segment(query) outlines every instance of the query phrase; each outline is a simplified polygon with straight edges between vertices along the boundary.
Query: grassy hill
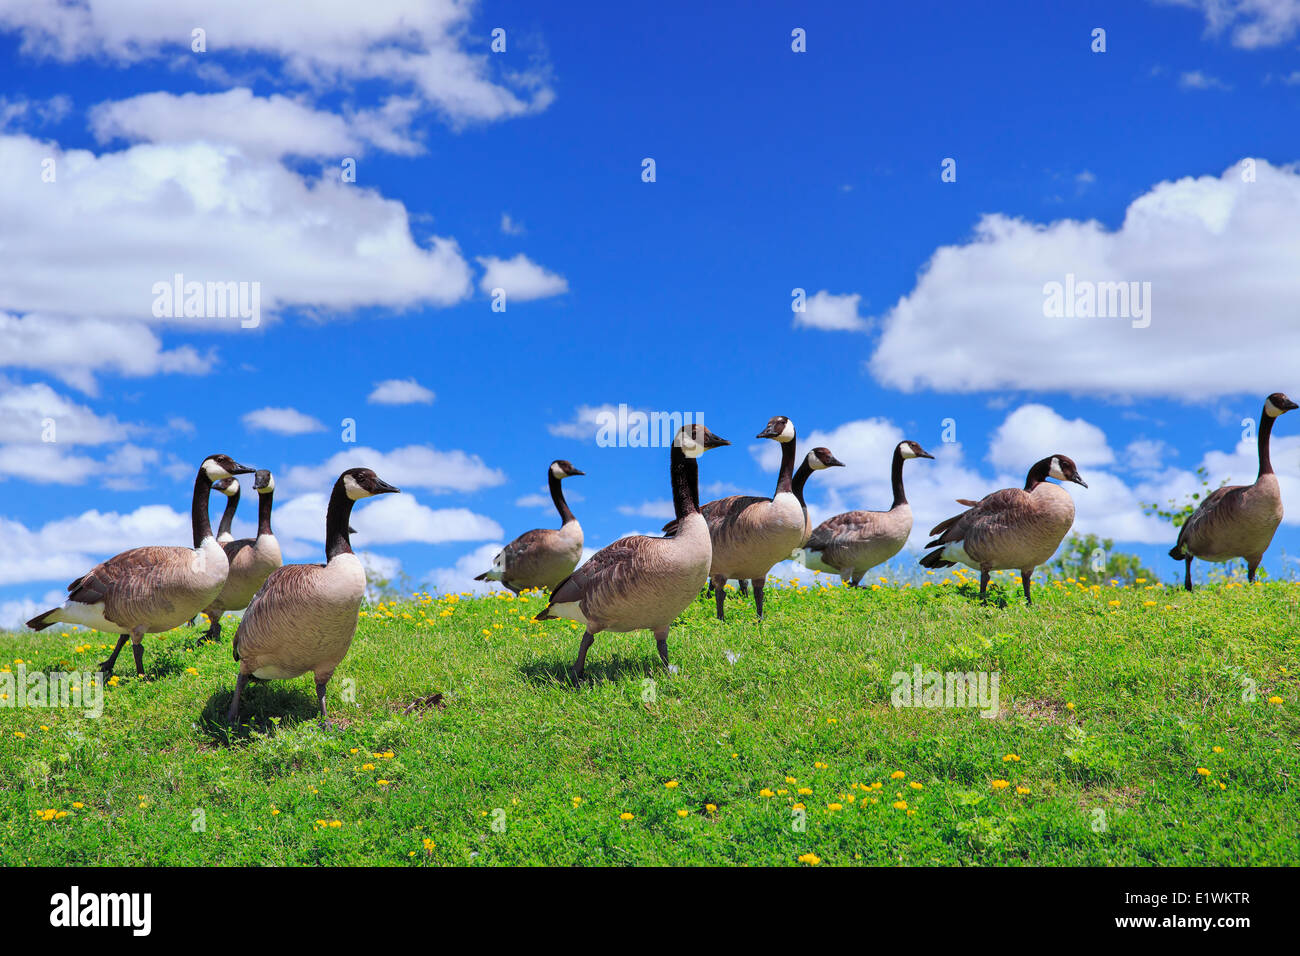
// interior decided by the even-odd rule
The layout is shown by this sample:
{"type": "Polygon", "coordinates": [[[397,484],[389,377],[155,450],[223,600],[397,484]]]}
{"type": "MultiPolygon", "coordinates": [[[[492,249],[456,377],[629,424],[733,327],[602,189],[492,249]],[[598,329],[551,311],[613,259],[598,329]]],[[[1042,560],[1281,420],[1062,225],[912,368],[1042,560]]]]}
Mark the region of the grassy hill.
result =
{"type": "MultiPolygon", "coordinates": [[[[766,623],[756,625],[752,603],[729,593],[727,624],[713,620],[711,599],[694,602],[669,636],[675,675],[662,671],[649,633],[598,636],[580,688],[566,679],[581,633],[567,622],[532,622],[543,597],[428,598],[369,607],[327,698],[337,725],[318,725],[310,679],[250,685],[243,728],[231,735],[220,724],[236,674],[228,643],[197,645],[199,627],[146,638],[146,679],[133,679],[128,652],[97,720],[66,709],[0,708],[0,864],[773,864],[1300,864],[1298,586],[1222,584],[1193,594],[1155,586],[1084,588],[1076,583],[1038,584],[1035,607],[1026,608],[1011,576],[998,576],[990,606],[979,605],[970,580],[958,575],[923,586],[781,588],[771,593],[766,623]],[[922,671],[998,673],[998,710],[991,720],[972,708],[893,707],[892,674],[922,671]],[[445,705],[403,710],[437,691],[445,705]]],[[[0,662],[11,670],[90,670],[106,655],[107,635],[56,631],[0,635],[0,662]]]]}

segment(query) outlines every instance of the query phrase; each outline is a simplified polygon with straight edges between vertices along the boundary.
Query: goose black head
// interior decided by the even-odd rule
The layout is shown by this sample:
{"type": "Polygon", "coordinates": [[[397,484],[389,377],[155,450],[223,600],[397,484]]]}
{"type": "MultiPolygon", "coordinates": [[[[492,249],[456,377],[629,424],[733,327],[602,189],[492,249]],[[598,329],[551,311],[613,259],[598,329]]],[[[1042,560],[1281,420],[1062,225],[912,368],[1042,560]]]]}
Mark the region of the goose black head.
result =
{"type": "Polygon", "coordinates": [[[1087,484],[1081,477],[1073,460],[1065,455],[1058,454],[1051,457],[1048,461],[1047,475],[1060,481],[1069,481],[1087,488],[1087,484]]]}
{"type": "Polygon", "coordinates": [[[585,473],[572,465],[572,463],[566,460],[554,460],[549,467],[549,473],[557,480],[572,476],[583,476],[585,473]]]}
{"type": "Polygon", "coordinates": [[[701,423],[694,423],[682,426],[674,440],[674,447],[680,447],[687,457],[696,458],[713,448],[730,445],[730,442],[717,436],[701,423]]]}
{"type": "Polygon", "coordinates": [[[756,437],[770,439],[783,443],[791,441],[795,438],[795,428],[791,420],[784,416],[773,416],[765,427],[756,437]]]}
{"type": "Polygon", "coordinates": [[[818,470],[836,466],[843,467],[844,463],[835,458],[829,449],[820,446],[811,450],[806,457],[806,462],[811,469],[818,470]]]}
{"type": "Polygon", "coordinates": [[[1285,413],[1298,407],[1296,403],[1288,398],[1283,392],[1276,392],[1268,396],[1265,403],[1265,413],[1271,417],[1275,418],[1285,413]]]}
{"type": "Polygon", "coordinates": [[[238,480],[233,477],[229,477],[213,482],[212,488],[220,492],[228,497],[234,497],[238,495],[240,491],[240,486],[238,480]]]}
{"type": "Polygon", "coordinates": [[[266,494],[275,491],[275,485],[273,477],[270,471],[262,469],[255,472],[254,483],[254,489],[260,494],[266,494]]]}
{"type": "Polygon", "coordinates": [[[343,472],[338,480],[343,486],[348,497],[354,501],[379,494],[390,493],[399,493],[399,489],[380,479],[374,471],[368,468],[354,468],[343,472]]]}
{"type": "Polygon", "coordinates": [[[923,458],[932,459],[935,457],[924,450],[920,444],[914,441],[908,440],[903,440],[897,447],[902,458],[923,458]]]}
{"type": "Polygon", "coordinates": [[[248,474],[254,472],[253,468],[238,463],[228,456],[223,454],[216,454],[207,457],[201,465],[201,469],[213,483],[240,474],[248,474]]]}

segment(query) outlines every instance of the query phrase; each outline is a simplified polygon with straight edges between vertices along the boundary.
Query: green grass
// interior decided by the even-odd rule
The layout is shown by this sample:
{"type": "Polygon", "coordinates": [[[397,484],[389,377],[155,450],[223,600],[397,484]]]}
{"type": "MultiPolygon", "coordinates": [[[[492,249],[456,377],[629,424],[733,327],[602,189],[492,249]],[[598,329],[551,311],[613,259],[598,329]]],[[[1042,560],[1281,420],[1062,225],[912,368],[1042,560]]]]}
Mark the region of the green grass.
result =
{"type": "MultiPolygon", "coordinates": [[[[68,710],[0,708],[0,865],[147,864],[726,864],[793,865],[810,852],[827,864],[1297,864],[1300,860],[1297,586],[1209,587],[1190,596],[1166,588],[1085,590],[1039,583],[1035,607],[1026,608],[1011,577],[998,577],[989,607],[979,605],[970,584],[854,591],[837,587],[771,591],[766,624],[756,625],[752,604],[729,594],[727,624],[713,621],[711,600],[694,602],[669,636],[676,675],[662,671],[649,633],[598,635],[580,688],[565,679],[581,634],[566,622],[533,623],[542,597],[401,603],[362,618],[356,641],[329,688],[334,727],[316,722],[310,678],[249,686],[243,729],[230,736],[215,720],[227,708],[235,674],[228,641],[197,646],[198,627],[145,639],[147,678],[136,681],[126,652],[98,720],[68,710]],[[999,671],[1001,714],[988,720],[971,710],[891,707],[891,675],[919,663],[929,671],[999,671]],[[437,691],[446,707],[405,715],[403,705],[437,691]],[[1245,678],[1258,685],[1254,700],[1242,699],[1245,678]],[[806,804],[806,827],[798,829],[795,802],[806,804]]],[[[0,634],[0,661],[45,670],[91,670],[109,635],[0,634]]]]}

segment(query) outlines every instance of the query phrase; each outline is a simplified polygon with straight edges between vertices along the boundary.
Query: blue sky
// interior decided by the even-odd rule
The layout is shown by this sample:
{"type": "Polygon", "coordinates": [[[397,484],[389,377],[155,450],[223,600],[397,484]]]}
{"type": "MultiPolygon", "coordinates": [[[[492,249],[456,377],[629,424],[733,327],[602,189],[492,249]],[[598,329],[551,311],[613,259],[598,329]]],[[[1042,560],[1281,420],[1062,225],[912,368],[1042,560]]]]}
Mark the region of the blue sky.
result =
{"type": "MultiPolygon", "coordinates": [[[[324,495],[341,467],[369,464],[408,494],[358,509],[356,542],[379,570],[459,589],[505,539],[556,518],[538,498],[550,459],[569,458],[588,475],[567,483],[590,546],[659,526],[670,507],[663,450],[597,447],[591,415],[605,405],[695,413],[736,445],[703,461],[705,492],[771,489],[777,453],[751,439],[771,415],[783,414],[850,465],[811,482],[813,515],[888,506],[888,451],[905,436],[939,456],[907,467],[919,535],[966,497],[1019,481],[1034,459],[1059,451],[1075,457],[1091,489],[1074,489],[1079,529],[1115,538],[1172,577],[1172,530],[1141,513],[1141,501],[1183,496],[1204,464],[1213,480],[1252,481],[1255,454],[1242,429],[1271,390],[1298,392],[1300,209],[1300,2],[1290,1],[969,5],[661,4],[654,8],[397,1],[304,16],[251,3],[178,3],[131,15],[94,0],[63,6],[0,1],[0,237],[0,624],[19,622],[93,562],[132,545],[186,541],[189,485],[203,455],[220,450],[278,474],[277,527],[292,561],[320,558],[324,495]],[[179,271],[190,279],[260,283],[261,324],[153,316],[151,286],[179,271]],[[1149,326],[1121,317],[1045,318],[1042,285],[1065,278],[1151,283],[1149,326]],[[380,382],[417,382],[403,405],[370,400],[380,382]],[[339,182],[343,157],[356,159],[356,183],[339,182]],[[491,310],[491,288],[506,288],[506,311],[491,310]],[[506,30],[506,52],[489,52],[495,27],[506,30]],[[793,289],[806,290],[807,312],[791,312],[793,289]],[[791,50],[792,29],[806,30],[806,53],[791,50]],[[192,27],[205,29],[206,51],[191,50],[192,27]],[[356,443],[342,441],[343,419],[356,421],[356,443]],[[56,421],[58,440],[41,441],[44,420],[56,421]],[[956,160],[956,182],[940,179],[946,158],[956,160]],[[655,159],[655,182],[641,180],[644,158],[655,159]]],[[[1282,418],[1273,445],[1287,505],[1300,499],[1300,444],[1282,418]]],[[[1297,549],[1297,505],[1264,561],[1274,574],[1297,549]]]]}

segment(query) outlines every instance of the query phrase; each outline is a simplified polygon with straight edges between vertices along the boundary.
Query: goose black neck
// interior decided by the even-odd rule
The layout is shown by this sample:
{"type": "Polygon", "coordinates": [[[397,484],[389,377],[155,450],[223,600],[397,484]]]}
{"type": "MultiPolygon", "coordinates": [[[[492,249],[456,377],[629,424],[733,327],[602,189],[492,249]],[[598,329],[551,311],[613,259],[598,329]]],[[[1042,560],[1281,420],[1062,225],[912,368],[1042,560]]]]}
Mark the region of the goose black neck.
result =
{"type": "Polygon", "coordinates": [[[1268,414],[1268,407],[1266,402],[1262,415],[1262,420],[1257,437],[1258,445],[1259,477],[1273,473],[1270,455],[1270,438],[1275,418],[1268,414]]]}
{"type": "Polygon", "coordinates": [[[801,505],[805,504],[804,493],[804,489],[806,482],[811,475],[813,470],[806,457],[794,475],[791,485],[791,490],[801,505]]]}
{"type": "Polygon", "coordinates": [[[236,490],[234,495],[228,497],[218,528],[218,536],[231,532],[234,517],[239,501],[240,495],[240,491],[236,490]]]}
{"type": "Polygon", "coordinates": [[[272,535],[270,519],[272,507],[273,491],[259,493],[258,525],[257,536],[272,535]]]}
{"type": "Polygon", "coordinates": [[[1032,492],[1037,486],[1045,481],[1049,473],[1051,464],[1050,459],[1046,459],[1032,466],[1027,476],[1024,488],[1025,492],[1032,492]]]}
{"type": "Polygon", "coordinates": [[[891,479],[893,494],[893,504],[895,508],[908,503],[905,494],[902,475],[904,459],[900,450],[897,446],[893,454],[891,466],[891,479]]]}
{"type": "Polygon", "coordinates": [[[698,481],[698,465],[695,459],[687,457],[679,446],[673,445],[670,457],[670,473],[675,516],[679,522],[688,515],[699,511],[698,481]]]}
{"type": "Polygon", "coordinates": [[[205,470],[201,467],[195,481],[192,502],[192,527],[194,547],[198,548],[205,539],[212,536],[209,514],[209,500],[212,482],[205,470]]]}
{"type": "Polygon", "coordinates": [[[326,525],[326,550],[327,562],[339,554],[352,553],[349,534],[349,521],[354,502],[348,495],[343,480],[338,480],[335,485],[327,508],[326,525]]]}
{"type": "Polygon", "coordinates": [[[552,473],[548,473],[548,484],[552,500],[560,517],[562,525],[574,520],[574,516],[565,499],[562,491],[561,480],[552,473]]]}
{"type": "Polygon", "coordinates": [[[794,461],[796,450],[796,440],[792,437],[789,441],[782,443],[782,459],[776,489],[776,494],[792,491],[792,476],[794,468],[794,461]]]}

